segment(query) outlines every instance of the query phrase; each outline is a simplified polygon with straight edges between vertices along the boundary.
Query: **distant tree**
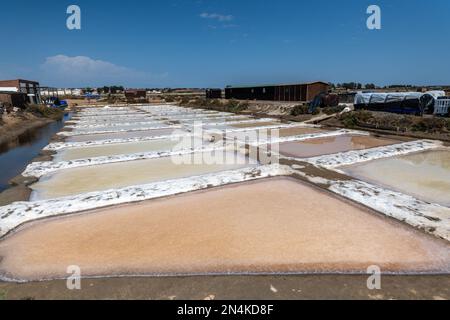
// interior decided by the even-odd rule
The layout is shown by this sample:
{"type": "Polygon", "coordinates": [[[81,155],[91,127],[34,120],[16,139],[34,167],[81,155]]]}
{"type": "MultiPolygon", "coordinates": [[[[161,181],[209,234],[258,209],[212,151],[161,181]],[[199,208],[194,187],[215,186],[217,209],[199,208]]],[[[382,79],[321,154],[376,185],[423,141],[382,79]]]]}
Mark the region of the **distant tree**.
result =
{"type": "Polygon", "coordinates": [[[376,85],[372,83],[369,83],[365,85],[365,89],[367,89],[371,90],[376,89],[376,85]]]}
{"type": "Polygon", "coordinates": [[[103,92],[103,88],[97,88],[97,92],[98,94],[102,94],[103,92]]]}
{"type": "Polygon", "coordinates": [[[342,87],[349,90],[353,90],[358,89],[358,84],[354,82],[351,82],[347,83],[342,83],[342,87]]]}
{"type": "Polygon", "coordinates": [[[110,87],[106,86],[104,86],[103,89],[102,89],[105,94],[111,93],[110,92],[110,87]]]}

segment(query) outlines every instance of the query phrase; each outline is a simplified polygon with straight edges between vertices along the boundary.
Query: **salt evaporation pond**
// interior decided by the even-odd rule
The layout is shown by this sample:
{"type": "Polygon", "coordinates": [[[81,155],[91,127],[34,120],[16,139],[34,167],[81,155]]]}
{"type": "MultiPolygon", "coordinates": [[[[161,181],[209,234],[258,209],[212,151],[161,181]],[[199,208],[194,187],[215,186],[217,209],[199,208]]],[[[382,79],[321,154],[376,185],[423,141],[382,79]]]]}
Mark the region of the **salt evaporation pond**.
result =
{"type": "Polygon", "coordinates": [[[194,138],[186,141],[184,136],[179,139],[162,139],[139,142],[114,144],[110,144],[78,148],[65,149],[57,154],[54,159],[56,161],[67,161],[79,159],[85,159],[97,157],[119,155],[147,152],[166,151],[178,150],[188,148],[198,149],[207,147],[208,143],[200,138],[194,138]]]}
{"type": "Polygon", "coordinates": [[[301,141],[279,143],[279,151],[281,155],[289,157],[302,158],[314,157],[315,156],[345,152],[353,150],[359,150],[395,144],[399,142],[397,141],[389,139],[372,137],[373,136],[347,135],[342,135],[340,136],[312,139],[301,141]]]}
{"type": "Polygon", "coordinates": [[[393,190],[412,195],[417,198],[426,201],[439,204],[450,207],[450,150],[436,150],[396,157],[387,159],[377,160],[344,168],[343,170],[348,174],[359,179],[374,183],[393,190]]]}
{"type": "MultiPolygon", "coordinates": [[[[78,194],[144,184],[153,182],[206,174],[210,173],[243,168],[249,166],[248,159],[241,155],[237,155],[239,161],[232,161],[232,163],[217,163],[208,164],[202,161],[212,153],[195,153],[195,154],[183,156],[199,160],[198,162],[188,161],[185,163],[179,164],[179,158],[166,157],[154,159],[124,162],[69,169],[63,170],[43,177],[36,183],[30,186],[33,191],[31,196],[31,200],[51,199],[78,194]]],[[[230,159],[234,159],[236,155],[230,152],[225,152],[224,155],[230,159]]]]}
{"type": "Polygon", "coordinates": [[[66,270],[68,265],[78,265],[83,271],[83,276],[225,274],[272,273],[317,273],[366,272],[369,266],[376,265],[384,272],[404,273],[427,272],[450,272],[450,247],[447,243],[400,223],[289,178],[274,178],[149,201],[88,212],[78,215],[39,221],[26,225],[0,243],[0,273],[15,279],[35,280],[67,277],[66,270]]]}
{"type": "Polygon", "coordinates": [[[116,139],[124,139],[150,137],[169,136],[173,134],[179,135],[180,134],[188,134],[190,133],[179,128],[173,129],[159,129],[140,131],[126,132],[122,132],[102,134],[95,134],[75,136],[68,137],[66,140],[68,142],[83,142],[96,141],[116,139]]]}

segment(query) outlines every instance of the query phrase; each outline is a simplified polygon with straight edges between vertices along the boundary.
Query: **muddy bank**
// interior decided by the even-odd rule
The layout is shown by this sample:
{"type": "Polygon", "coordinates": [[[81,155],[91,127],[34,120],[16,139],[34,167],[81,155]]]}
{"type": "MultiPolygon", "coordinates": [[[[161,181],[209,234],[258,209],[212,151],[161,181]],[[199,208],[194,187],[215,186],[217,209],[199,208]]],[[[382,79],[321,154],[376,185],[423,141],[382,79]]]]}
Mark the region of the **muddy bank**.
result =
{"type": "MultiPolygon", "coordinates": [[[[0,155],[0,165],[3,169],[0,173],[0,205],[6,205],[16,201],[28,201],[31,190],[27,187],[36,181],[37,179],[30,177],[23,177],[21,174],[29,163],[37,161],[50,161],[54,152],[43,151],[42,148],[46,146],[52,138],[57,138],[56,133],[63,127],[65,118],[59,120],[55,120],[42,117],[29,112],[25,112],[12,115],[3,116],[3,124],[0,128],[1,138],[3,142],[4,150],[0,155]]],[[[55,118],[61,113],[57,110],[57,114],[51,113],[51,118],[55,118]]]]}
{"type": "Polygon", "coordinates": [[[55,121],[50,119],[40,118],[30,116],[24,119],[18,119],[10,124],[6,123],[0,126],[0,153],[6,152],[10,149],[22,144],[23,143],[32,139],[35,134],[36,130],[37,130],[55,121]]]}
{"type": "Polygon", "coordinates": [[[34,282],[21,284],[9,283],[0,283],[0,299],[17,300],[46,300],[65,299],[96,300],[102,299],[145,300],[202,300],[206,299],[227,300],[307,300],[351,300],[450,300],[450,276],[382,276],[382,290],[368,290],[367,285],[368,276],[324,275],[303,275],[301,276],[214,276],[192,277],[124,278],[96,279],[82,279],[82,290],[67,290],[66,281],[34,282]]]}
{"type": "Polygon", "coordinates": [[[378,112],[358,111],[324,120],[320,124],[327,127],[340,128],[347,128],[364,130],[380,134],[387,134],[417,139],[429,139],[450,142],[450,119],[445,118],[421,117],[378,112]]]}

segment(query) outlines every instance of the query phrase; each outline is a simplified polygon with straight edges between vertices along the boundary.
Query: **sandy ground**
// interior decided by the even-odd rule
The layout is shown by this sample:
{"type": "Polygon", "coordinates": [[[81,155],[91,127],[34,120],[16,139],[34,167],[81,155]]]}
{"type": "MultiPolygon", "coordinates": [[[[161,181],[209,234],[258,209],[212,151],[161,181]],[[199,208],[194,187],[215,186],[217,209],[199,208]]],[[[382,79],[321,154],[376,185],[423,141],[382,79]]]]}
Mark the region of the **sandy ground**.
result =
{"type": "Polygon", "coordinates": [[[384,272],[449,271],[450,263],[450,253],[448,244],[399,223],[369,212],[289,178],[276,178],[266,180],[225,187],[132,205],[103,209],[88,214],[37,222],[0,242],[0,271],[12,278],[32,280],[64,276],[68,265],[79,265],[85,275],[164,274],[204,274],[231,273],[365,272],[370,265],[378,265],[384,272]]]}
{"type": "Polygon", "coordinates": [[[0,283],[0,299],[18,300],[23,299],[128,299],[151,300],[202,300],[206,299],[227,300],[233,299],[246,300],[267,300],[344,299],[385,300],[391,299],[398,300],[402,299],[415,300],[423,299],[432,300],[450,300],[450,276],[383,276],[381,280],[382,290],[367,290],[367,276],[349,276],[341,275],[319,276],[308,276],[245,276],[142,278],[83,279],[81,283],[81,290],[67,290],[66,281],[36,282],[22,284],[8,283],[0,283]]]}
{"type": "Polygon", "coordinates": [[[332,154],[342,152],[372,148],[398,143],[398,141],[383,138],[379,138],[364,136],[360,136],[342,135],[342,136],[314,139],[298,142],[288,142],[279,144],[279,153],[288,157],[305,158],[328,154],[332,154]]]}

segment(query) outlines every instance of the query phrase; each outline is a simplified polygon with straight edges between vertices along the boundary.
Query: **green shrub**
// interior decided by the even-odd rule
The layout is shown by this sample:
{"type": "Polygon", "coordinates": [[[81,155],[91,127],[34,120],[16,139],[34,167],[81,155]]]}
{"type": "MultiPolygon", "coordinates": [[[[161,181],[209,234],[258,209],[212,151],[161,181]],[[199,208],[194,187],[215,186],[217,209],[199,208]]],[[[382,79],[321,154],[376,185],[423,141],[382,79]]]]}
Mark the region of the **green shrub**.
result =
{"type": "Polygon", "coordinates": [[[345,106],[336,106],[334,107],[327,107],[322,109],[323,113],[327,114],[325,115],[330,115],[338,113],[341,113],[345,108],[345,106]]]}
{"type": "Polygon", "coordinates": [[[190,99],[187,97],[182,97],[180,101],[180,104],[183,106],[185,106],[189,105],[190,99]]]}
{"type": "Polygon", "coordinates": [[[438,118],[423,118],[413,124],[412,126],[412,130],[415,131],[419,132],[436,133],[443,132],[447,129],[448,125],[448,121],[446,119],[438,118]]]}
{"type": "Polygon", "coordinates": [[[355,113],[348,113],[341,116],[341,120],[343,124],[346,128],[354,128],[358,123],[357,117],[356,117],[355,113]]]}
{"type": "Polygon", "coordinates": [[[42,117],[58,120],[63,118],[64,114],[63,110],[57,108],[53,108],[42,105],[29,105],[26,110],[26,111],[31,113],[37,116],[42,117]]]}
{"type": "Polygon", "coordinates": [[[5,291],[1,290],[0,291],[0,300],[6,300],[7,294],[5,291]]]}
{"type": "Polygon", "coordinates": [[[224,111],[234,113],[241,112],[247,110],[249,106],[248,102],[240,102],[236,100],[232,99],[233,100],[229,100],[224,106],[224,111]]]}
{"type": "Polygon", "coordinates": [[[296,105],[291,111],[291,116],[294,116],[305,115],[309,113],[309,107],[306,105],[296,105]]]}

